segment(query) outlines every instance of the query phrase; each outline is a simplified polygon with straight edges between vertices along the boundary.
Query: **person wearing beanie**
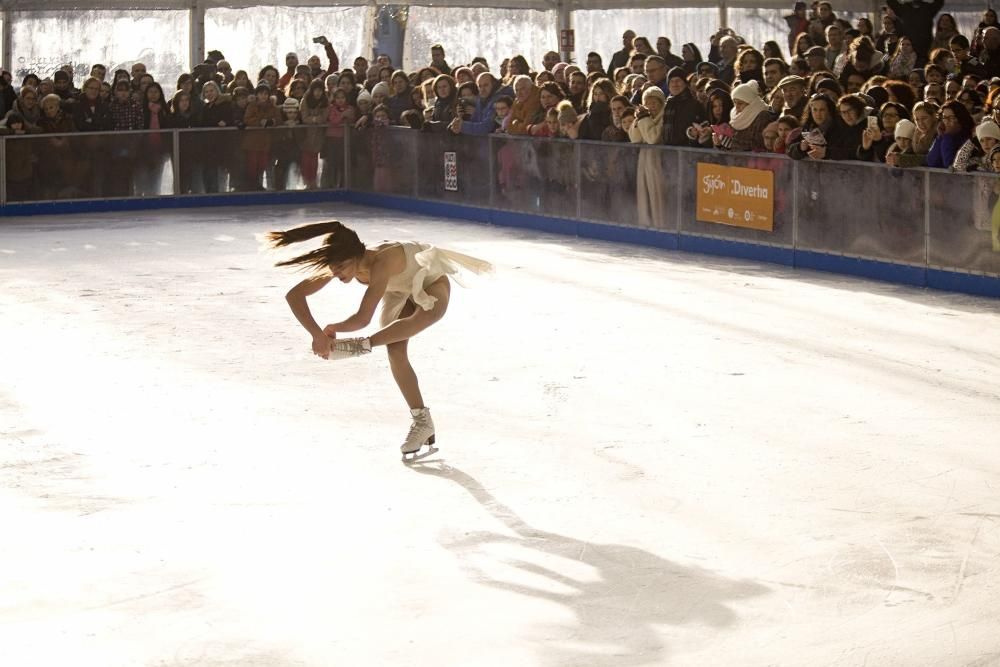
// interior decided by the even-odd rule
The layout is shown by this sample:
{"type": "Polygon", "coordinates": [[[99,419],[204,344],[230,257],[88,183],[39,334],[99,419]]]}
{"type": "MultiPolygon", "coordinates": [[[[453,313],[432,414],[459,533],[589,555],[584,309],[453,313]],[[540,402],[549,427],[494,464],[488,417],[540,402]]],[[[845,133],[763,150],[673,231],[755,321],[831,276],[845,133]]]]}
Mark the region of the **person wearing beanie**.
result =
{"type": "Polygon", "coordinates": [[[835,79],[829,78],[824,78],[817,82],[815,86],[815,92],[819,94],[824,94],[836,102],[843,95],[843,91],[840,85],[835,79]]]}
{"type": "Polygon", "coordinates": [[[300,104],[298,100],[293,97],[288,97],[281,106],[282,111],[286,116],[286,121],[291,114],[297,119],[300,104]]]}
{"type": "MultiPolygon", "coordinates": [[[[730,125],[734,130],[730,149],[736,151],[766,152],[767,148],[765,144],[763,135],[765,127],[777,118],[761,96],[758,81],[751,81],[735,87],[731,92],[734,108],[730,121],[730,125]]],[[[721,143],[713,137],[713,143],[721,143]]]]}
{"type": "Polygon", "coordinates": [[[977,170],[984,171],[990,171],[987,155],[1000,143],[1000,126],[990,118],[975,127],[975,136],[966,141],[961,147],[955,157],[951,167],[952,172],[965,172],[977,170]]]}
{"type": "Polygon", "coordinates": [[[386,103],[391,95],[390,85],[387,82],[381,81],[373,87],[371,92],[372,104],[373,106],[377,106],[380,104],[386,103]]]}
{"type": "Polygon", "coordinates": [[[357,94],[356,107],[357,105],[359,115],[364,115],[370,113],[373,103],[371,94],[367,90],[362,90],[357,94]]]}
{"type": "Polygon", "coordinates": [[[704,109],[702,105],[690,90],[684,70],[680,67],[674,67],[667,73],[667,95],[663,117],[663,144],[675,146],[687,146],[691,144],[686,131],[694,124],[700,125],[705,119],[704,109]]]}
{"type": "Polygon", "coordinates": [[[711,62],[704,61],[697,64],[696,71],[699,76],[711,78],[718,78],[719,73],[719,69],[717,65],[711,62]]]}
{"type": "MultiPolygon", "coordinates": [[[[644,147],[639,152],[636,175],[637,185],[637,208],[639,224],[646,227],[662,227],[665,222],[666,195],[659,150],[644,147]]],[[[653,86],[643,91],[642,104],[636,108],[636,120],[628,131],[629,138],[632,143],[647,145],[662,145],[665,128],[664,118],[667,99],[660,88],[653,86]]],[[[668,78],[668,83],[673,84],[676,80],[668,78]]],[[[673,68],[672,72],[681,68],[673,68]]]]}

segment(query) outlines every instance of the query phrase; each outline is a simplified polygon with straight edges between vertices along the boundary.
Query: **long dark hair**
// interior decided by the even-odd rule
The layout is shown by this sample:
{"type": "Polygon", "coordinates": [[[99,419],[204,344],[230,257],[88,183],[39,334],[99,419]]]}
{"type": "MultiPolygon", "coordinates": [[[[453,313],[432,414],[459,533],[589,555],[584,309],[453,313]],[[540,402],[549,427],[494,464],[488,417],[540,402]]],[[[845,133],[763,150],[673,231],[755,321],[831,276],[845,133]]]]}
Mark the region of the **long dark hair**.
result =
{"type": "Polygon", "coordinates": [[[949,109],[955,114],[961,128],[960,134],[966,138],[974,136],[975,132],[975,122],[965,105],[955,99],[945,103],[941,108],[941,112],[945,109],[949,109]]]}
{"type": "Polygon", "coordinates": [[[268,232],[265,237],[272,248],[279,248],[327,234],[323,244],[310,252],[276,263],[276,266],[292,266],[302,269],[311,269],[319,273],[349,259],[359,259],[365,255],[366,247],[355,232],[337,220],[303,225],[283,231],[268,232]]]}
{"type": "Polygon", "coordinates": [[[309,85],[305,95],[303,97],[303,104],[310,109],[317,109],[327,107],[329,103],[326,93],[324,82],[319,79],[314,79],[309,85]],[[322,94],[319,99],[316,99],[313,94],[316,89],[320,90],[322,94]]]}

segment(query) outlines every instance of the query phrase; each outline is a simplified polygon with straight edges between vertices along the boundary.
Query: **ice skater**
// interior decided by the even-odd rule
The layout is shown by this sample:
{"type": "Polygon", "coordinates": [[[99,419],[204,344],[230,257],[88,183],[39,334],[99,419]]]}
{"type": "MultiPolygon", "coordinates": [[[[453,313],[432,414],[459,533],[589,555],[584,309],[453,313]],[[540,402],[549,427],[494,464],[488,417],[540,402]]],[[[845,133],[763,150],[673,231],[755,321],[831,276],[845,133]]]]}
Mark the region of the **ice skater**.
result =
{"type": "Polygon", "coordinates": [[[393,377],[410,409],[412,421],[408,434],[400,448],[404,458],[419,458],[434,453],[435,430],[432,418],[420,392],[417,376],[408,359],[408,343],[410,339],[441,319],[447,311],[451,286],[449,278],[464,269],[479,274],[490,272],[493,267],[487,262],[455,252],[417,242],[386,242],[368,249],[354,231],[337,221],[302,225],[288,230],[267,233],[271,247],[277,248],[325,235],[322,245],[316,249],[276,264],[314,270],[314,274],[296,285],[285,296],[295,318],[312,335],[312,353],[325,359],[341,359],[368,354],[375,347],[386,346],[393,377]],[[308,308],[307,297],[319,291],[335,278],[346,284],[354,280],[368,286],[356,313],[341,322],[320,327],[308,308]],[[370,336],[338,339],[337,334],[360,331],[370,323],[381,301],[380,330],[370,336]]]}

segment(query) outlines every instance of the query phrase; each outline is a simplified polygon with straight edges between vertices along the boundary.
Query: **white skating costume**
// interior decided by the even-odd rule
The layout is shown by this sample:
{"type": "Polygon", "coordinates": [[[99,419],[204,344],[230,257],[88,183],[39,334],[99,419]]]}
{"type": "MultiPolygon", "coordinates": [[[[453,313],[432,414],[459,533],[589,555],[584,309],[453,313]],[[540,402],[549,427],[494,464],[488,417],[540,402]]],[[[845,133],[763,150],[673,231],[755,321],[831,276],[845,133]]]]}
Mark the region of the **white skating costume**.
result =
{"type": "Polygon", "coordinates": [[[432,309],[437,299],[425,291],[427,287],[445,275],[453,278],[462,285],[461,272],[466,270],[476,274],[491,273],[494,267],[488,262],[456,252],[417,242],[403,242],[398,244],[403,248],[406,258],[406,266],[404,270],[390,278],[383,298],[380,322],[383,327],[389,324],[397,318],[408,300],[413,301],[416,307],[426,310],[432,309]]]}
{"type": "MultiPolygon", "coordinates": [[[[412,301],[417,309],[431,310],[438,299],[427,293],[426,288],[445,275],[462,285],[461,275],[465,270],[475,274],[491,273],[494,267],[488,262],[456,252],[417,242],[399,242],[406,256],[406,264],[403,270],[389,279],[382,301],[380,323],[383,328],[398,319],[407,302],[412,301]]],[[[431,448],[421,457],[434,453],[435,431],[429,408],[411,409],[412,422],[408,436],[400,448],[404,456],[416,455],[424,445],[431,448]]],[[[336,359],[361,355],[371,351],[370,339],[366,338],[351,338],[333,341],[329,358],[336,359]]]]}

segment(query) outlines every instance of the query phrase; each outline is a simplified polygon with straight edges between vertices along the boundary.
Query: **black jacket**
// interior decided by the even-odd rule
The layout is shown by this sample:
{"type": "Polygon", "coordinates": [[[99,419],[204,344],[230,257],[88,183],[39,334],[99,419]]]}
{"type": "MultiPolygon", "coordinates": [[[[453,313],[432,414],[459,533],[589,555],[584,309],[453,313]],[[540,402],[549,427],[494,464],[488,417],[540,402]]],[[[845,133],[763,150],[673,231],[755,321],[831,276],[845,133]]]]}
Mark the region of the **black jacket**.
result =
{"type": "Polygon", "coordinates": [[[669,97],[666,101],[664,113],[664,144],[675,146],[686,146],[691,145],[686,133],[692,123],[699,123],[705,120],[703,107],[691,93],[688,87],[681,94],[669,97]]]}
{"type": "Polygon", "coordinates": [[[72,108],[72,118],[77,131],[82,132],[97,132],[110,131],[114,128],[110,108],[106,103],[99,99],[92,108],[86,100],[81,98],[72,108]]]}

